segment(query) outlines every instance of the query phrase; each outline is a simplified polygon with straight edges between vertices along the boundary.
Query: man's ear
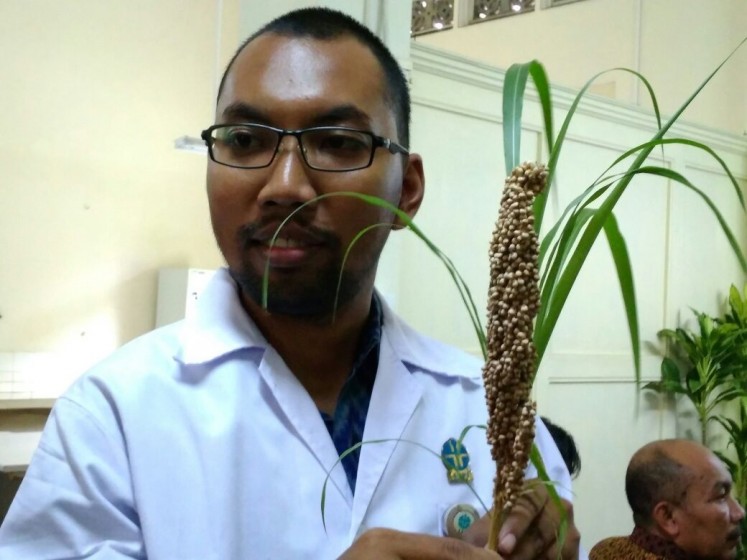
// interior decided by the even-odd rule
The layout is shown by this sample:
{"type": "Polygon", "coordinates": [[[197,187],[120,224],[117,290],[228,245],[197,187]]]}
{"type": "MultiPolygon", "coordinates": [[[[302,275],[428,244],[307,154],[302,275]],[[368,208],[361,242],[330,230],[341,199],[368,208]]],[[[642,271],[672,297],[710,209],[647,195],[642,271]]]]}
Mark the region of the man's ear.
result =
{"type": "Polygon", "coordinates": [[[679,524],[675,514],[675,506],[669,502],[665,501],[661,501],[656,504],[652,511],[652,517],[655,524],[661,533],[672,539],[676,538],[680,532],[679,524]]]}
{"type": "MultiPolygon", "coordinates": [[[[421,156],[417,154],[409,154],[403,173],[402,186],[398,207],[412,219],[416,214],[423,200],[425,180],[424,177],[423,164],[421,156]]],[[[394,223],[394,229],[400,229],[406,225],[397,217],[394,223]]]]}

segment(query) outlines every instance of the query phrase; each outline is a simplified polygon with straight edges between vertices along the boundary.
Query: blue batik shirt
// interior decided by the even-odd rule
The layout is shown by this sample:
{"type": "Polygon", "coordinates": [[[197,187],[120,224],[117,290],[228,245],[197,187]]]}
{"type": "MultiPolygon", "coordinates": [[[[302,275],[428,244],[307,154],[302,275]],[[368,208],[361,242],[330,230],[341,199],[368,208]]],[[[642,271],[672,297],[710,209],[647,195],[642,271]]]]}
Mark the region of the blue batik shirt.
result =
{"type": "MultiPolygon", "coordinates": [[[[340,391],[334,415],[321,412],[322,417],[335,445],[337,452],[341,454],[354,445],[361,442],[377,369],[383,321],[382,309],[378,297],[373,296],[368,321],[360,337],[358,354],[348,378],[340,391]]],[[[341,460],[351,489],[354,493],[360,454],[360,447],[341,460]]]]}

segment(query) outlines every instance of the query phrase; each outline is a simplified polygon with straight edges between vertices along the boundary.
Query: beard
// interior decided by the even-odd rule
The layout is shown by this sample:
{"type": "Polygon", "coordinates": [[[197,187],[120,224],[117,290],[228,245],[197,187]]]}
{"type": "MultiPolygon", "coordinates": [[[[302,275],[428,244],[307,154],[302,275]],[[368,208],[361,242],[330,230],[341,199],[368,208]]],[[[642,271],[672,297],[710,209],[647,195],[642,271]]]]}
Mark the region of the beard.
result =
{"type": "MultiPolygon", "coordinates": [[[[378,258],[384,242],[372,245],[361,239],[352,250],[343,270],[343,256],[345,251],[339,238],[328,231],[305,225],[333,257],[324,266],[310,270],[273,270],[267,286],[267,312],[302,319],[321,324],[333,321],[336,313],[345,308],[361,291],[372,285],[378,258]]],[[[249,249],[261,224],[251,224],[239,229],[238,236],[241,258],[239,268],[229,267],[230,274],[243,293],[259,306],[263,305],[264,271],[257,271],[248,258],[249,249]]]]}

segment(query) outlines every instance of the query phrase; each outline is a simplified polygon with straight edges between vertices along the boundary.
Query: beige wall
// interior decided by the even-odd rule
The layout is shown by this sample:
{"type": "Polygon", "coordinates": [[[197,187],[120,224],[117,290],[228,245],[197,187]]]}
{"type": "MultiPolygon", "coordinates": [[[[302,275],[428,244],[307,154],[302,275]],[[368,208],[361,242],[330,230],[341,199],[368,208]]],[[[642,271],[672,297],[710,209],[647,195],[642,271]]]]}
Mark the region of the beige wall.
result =
{"type": "Polygon", "coordinates": [[[164,266],[218,266],[221,262],[210,231],[204,192],[205,157],[173,149],[173,139],[185,134],[195,135],[212,121],[215,74],[238,39],[225,24],[220,36],[231,48],[217,49],[219,7],[228,19],[233,3],[202,0],[117,1],[79,0],[32,0],[0,3],[0,37],[3,110],[0,114],[0,263],[0,352],[64,351],[100,355],[153,327],[157,268],[164,266]]]}
{"type": "MultiPolygon", "coordinates": [[[[6,54],[0,61],[3,76],[0,149],[0,174],[3,203],[0,210],[0,354],[62,351],[92,360],[153,327],[157,269],[168,266],[215,267],[222,263],[210,233],[204,193],[204,157],[173,149],[173,139],[186,133],[194,136],[211,120],[215,83],[255,9],[252,0],[139,0],[134,2],[85,0],[0,2],[0,46],[6,54]]],[[[634,43],[637,1],[589,0],[572,5],[419,38],[418,42],[471,48],[470,54],[486,53],[484,59],[504,67],[512,61],[540,57],[557,83],[578,84],[594,72],[617,64],[635,66],[637,44],[641,44],[641,69],[650,74],[655,67],[667,78],[654,81],[664,97],[681,97],[732,44],[746,26],[743,0],[725,0],[711,4],[708,13],[694,12],[694,0],[644,0],[640,43],[634,43]],[[676,42],[677,64],[668,63],[669,51],[658,46],[676,42]],[[497,33],[515,48],[493,47],[497,33]],[[667,27],[674,13],[683,23],[667,27]],[[606,23],[578,25],[578,15],[585,21],[606,23]],[[524,39],[536,27],[532,40],[524,39]]],[[[704,114],[716,114],[728,107],[733,118],[717,120],[725,129],[745,119],[744,86],[732,87],[739,79],[743,85],[746,49],[695,105],[704,114]]],[[[632,96],[632,86],[622,77],[607,85],[622,99],[632,96]]]]}
{"type": "MultiPolygon", "coordinates": [[[[700,0],[587,0],[564,6],[424,35],[416,38],[417,43],[444,49],[501,68],[536,58],[544,64],[553,83],[579,89],[595,74],[614,67],[625,67],[640,71],[652,83],[663,113],[672,113],[715,67],[747,34],[747,3],[743,0],[722,0],[707,2],[700,0]]],[[[685,115],[686,120],[739,134],[747,133],[747,47],[741,49],[685,115]]],[[[614,72],[600,77],[593,91],[629,103],[638,103],[647,108],[651,106],[646,92],[629,73],[614,72]]]]}

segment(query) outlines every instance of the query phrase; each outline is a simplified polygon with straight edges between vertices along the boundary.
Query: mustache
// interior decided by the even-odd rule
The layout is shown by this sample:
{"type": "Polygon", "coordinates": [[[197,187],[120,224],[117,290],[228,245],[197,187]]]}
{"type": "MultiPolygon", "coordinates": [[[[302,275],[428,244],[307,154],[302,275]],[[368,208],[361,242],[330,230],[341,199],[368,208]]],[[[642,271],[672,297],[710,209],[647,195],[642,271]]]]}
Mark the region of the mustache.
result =
{"type": "Polygon", "coordinates": [[[741,538],[742,532],[741,528],[737,527],[727,535],[727,539],[730,540],[738,540],[741,538]]]}
{"type": "Polygon", "coordinates": [[[340,243],[337,235],[330,231],[311,224],[309,220],[298,213],[298,217],[294,216],[284,223],[284,218],[265,216],[256,221],[242,225],[237,232],[237,237],[242,249],[247,249],[253,242],[270,240],[278,230],[287,232],[294,237],[298,238],[314,240],[314,242],[334,246],[340,243]]]}

